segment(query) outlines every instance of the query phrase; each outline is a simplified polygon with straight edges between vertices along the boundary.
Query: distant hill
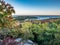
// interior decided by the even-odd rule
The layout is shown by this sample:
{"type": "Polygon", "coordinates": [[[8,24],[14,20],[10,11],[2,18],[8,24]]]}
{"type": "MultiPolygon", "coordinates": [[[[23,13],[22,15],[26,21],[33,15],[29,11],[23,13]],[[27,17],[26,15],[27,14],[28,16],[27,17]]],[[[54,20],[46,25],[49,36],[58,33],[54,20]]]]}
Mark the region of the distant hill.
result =
{"type": "Polygon", "coordinates": [[[51,19],[53,18],[54,19],[60,18],[60,16],[41,16],[43,15],[39,16],[24,16],[16,15],[12,17],[16,18],[18,20],[23,20],[27,19],[36,20],[40,20],[51,19]]]}
{"type": "Polygon", "coordinates": [[[39,17],[33,16],[12,16],[18,20],[22,20],[29,19],[37,19],[39,17]]]}

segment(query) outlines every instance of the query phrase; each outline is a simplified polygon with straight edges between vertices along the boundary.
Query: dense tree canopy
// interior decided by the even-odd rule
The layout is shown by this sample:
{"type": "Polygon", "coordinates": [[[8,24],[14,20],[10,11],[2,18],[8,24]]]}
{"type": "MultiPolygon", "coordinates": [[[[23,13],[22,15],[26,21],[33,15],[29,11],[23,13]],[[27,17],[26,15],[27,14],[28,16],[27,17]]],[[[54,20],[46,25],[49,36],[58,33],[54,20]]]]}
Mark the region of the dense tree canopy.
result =
{"type": "Polygon", "coordinates": [[[47,20],[43,24],[42,21],[39,20],[39,21],[35,21],[34,19],[33,22],[29,22],[28,20],[27,22],[24,22],[21,24],[22,25],[21,29],[22,31],[21,32],[23,32],[22,34],[27,35],[28,36],[28,39],[30,39],[35,42],[36,41],[36,43],[38,43],[40,45],[41,44],[41,45],[59,45],[60,44],[60,23],[59,22],[60,22],[60,19],[54,19],[53,20],[51,19],[49,20],[49,22],[47,22],[47,20]],[[27,30],[28,33],[24,34],[25,32],[27,30]],[[38,24],[36,22],[39,22],[38,24]],[[34,22],[34,23],[33,23],[34,22]],[[34,41],[35,40],[35,41],[34,41]]]}

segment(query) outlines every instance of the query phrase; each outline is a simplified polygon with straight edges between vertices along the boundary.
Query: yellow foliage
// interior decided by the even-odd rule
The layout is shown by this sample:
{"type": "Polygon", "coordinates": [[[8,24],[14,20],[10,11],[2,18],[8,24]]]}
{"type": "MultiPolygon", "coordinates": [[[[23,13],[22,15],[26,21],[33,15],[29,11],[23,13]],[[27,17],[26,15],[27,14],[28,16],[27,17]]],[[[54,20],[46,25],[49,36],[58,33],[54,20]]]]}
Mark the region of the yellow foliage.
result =
{"type": "Polygon", "coordinates": [[[27,28],[31,27],[32,23],[30,22],[26,22],[22,23],[22,25],[23,28],[27,28]]]}

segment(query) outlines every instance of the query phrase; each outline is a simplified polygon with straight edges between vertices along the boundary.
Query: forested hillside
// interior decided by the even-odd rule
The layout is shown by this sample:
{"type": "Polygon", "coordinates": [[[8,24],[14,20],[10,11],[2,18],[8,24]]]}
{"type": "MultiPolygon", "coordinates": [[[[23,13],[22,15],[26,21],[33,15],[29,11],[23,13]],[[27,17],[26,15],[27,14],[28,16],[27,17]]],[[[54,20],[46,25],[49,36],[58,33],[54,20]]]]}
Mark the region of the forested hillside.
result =
{"type": "Polygon", "coordinates": [[[22,23],[21,23],[20,27],[21,25],[21,31],[20,29],[21,33],[21,34],[25,35],[23,37],[30,39],[35,42],[39,44],[40,45],[40,44],[43,45],[59,45],[60,43],[60,19],[58,18],[54,19],[56,18],[52,19],[48,19],[44,20],[35,20],[29,21],[25,21],[22,23]]]}

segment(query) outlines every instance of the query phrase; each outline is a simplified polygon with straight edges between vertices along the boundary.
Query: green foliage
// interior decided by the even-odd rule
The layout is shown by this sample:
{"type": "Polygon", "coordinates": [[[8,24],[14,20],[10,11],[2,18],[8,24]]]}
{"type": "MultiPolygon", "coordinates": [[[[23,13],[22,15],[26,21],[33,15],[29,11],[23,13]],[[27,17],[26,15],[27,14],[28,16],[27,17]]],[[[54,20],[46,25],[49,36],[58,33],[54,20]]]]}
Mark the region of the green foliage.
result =
{"type": "MultiPolygon", "coordinates": [[[[13,12],[14,14],[15,12],[14,8],[9,4],[7,2],[6,4],[4,0],[0,0],[0,35],[5,35],[3,36],[5,37],[8,35],[10,35],[14,37],[17,37],[20,32],[20,27],[18,30],[18,27],[17,22],[19,22],[12,17],[13,12]],[[18,34],[18,32],[19,32],[19,33],[18,34]]],[[[2,37],[2,36],[1,36],[1,37],[2,37]]]]}
{"type": "MultiPolygon", "coordinates": [[[[35,39],[36,38],[37,42],[40,45],[41,44],[41,45],[56,45],[56,44],[59,45],[60,42],[60,23],[58,24],[59,20],[55,19],[55,21],[54,20],[49,22],[39,23],[39,24],[35,24],[36,23],[28,22],[26,23],[26,22],[24,22],[21,24],[22,25],[21,31],[22,30],[21,32],[23,32],[22,34],[27,35],[28,39],[31,39],[33,42],[35,39]],[[35,33],[36,37],[34,37],[34,34],[33,33],[35,33]],[[26,30],[28,31],[26,32],[26,30]],[[27,32],[29,32],[27,33],[27,32]],[[28,30],[27,29],[28,29],[28,30]],[[25,34],[26,33],[26,34],[25,34]],[[30,35],[30,36],[29,36],[30,35]]],[[[40,22],[41,22],[41,21],[40,22]]]]}
{"type": "Polygon", "coordinates": [[[8,28],[12,27],[12,26],[11,22],[15,22],[13,21],[14,19],[12,18],[12,14],[16,12],[15,11],[14,9],[10,4],[6,3],[5,2],[4,0],[0,0],[0,27],[3,28],[8,27],[8,28]],[[9,25],[10,25],[10,26],[9,27],[9,25]]]}

